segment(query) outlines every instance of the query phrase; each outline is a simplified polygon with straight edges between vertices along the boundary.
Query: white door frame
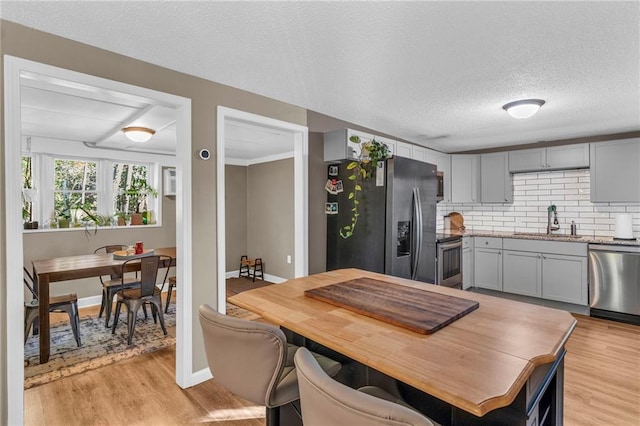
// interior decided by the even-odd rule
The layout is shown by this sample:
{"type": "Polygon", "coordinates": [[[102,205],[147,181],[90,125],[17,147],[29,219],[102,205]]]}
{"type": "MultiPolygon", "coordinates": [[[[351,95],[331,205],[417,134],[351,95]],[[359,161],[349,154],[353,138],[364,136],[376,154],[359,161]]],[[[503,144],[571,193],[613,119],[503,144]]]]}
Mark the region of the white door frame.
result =
{"type": "Polygon", "coordinates": [[[226,314],[226,238],[225,231],[226,227],[225,208],[225,128],[227,120],[239,120],[257,125],[261,125],[279,129],[292,133],[294,141],[294,277],[300,277],[308,275],[308,131],[307,127],[230,108],[218,105],[217,116],[217,246],[218,293],[217,297],[218,311],[226,314]]]}
{"type": "Polygon", "coordinates": [[[5,177],[5,222],[6,244],[4,248],[6,271],[6,294],[5,312],[7,333],[7,398],[8,424],[24,424],[24,384],[23,307],[24,301],[23,286],[18,284],[22,281],[23,249],[22,221],[20,211],[17,207],[21,205],[21,115],[20,74],[24,71],[37,73],[153,99],[165,105],[176,109],[176,134],[178,141],[176,152],[177,189],[176,194],[176,221],[177,277],[180,284],[177,289],[176,383],[183,388],[191,386],[199,381],[192,373],[192,288],[192,258],[191,254],[192,242],[191,207],[192,203],[191,178],[191,99],[181,97],[161,92],[5,55],[4,61],[5,177]]]}

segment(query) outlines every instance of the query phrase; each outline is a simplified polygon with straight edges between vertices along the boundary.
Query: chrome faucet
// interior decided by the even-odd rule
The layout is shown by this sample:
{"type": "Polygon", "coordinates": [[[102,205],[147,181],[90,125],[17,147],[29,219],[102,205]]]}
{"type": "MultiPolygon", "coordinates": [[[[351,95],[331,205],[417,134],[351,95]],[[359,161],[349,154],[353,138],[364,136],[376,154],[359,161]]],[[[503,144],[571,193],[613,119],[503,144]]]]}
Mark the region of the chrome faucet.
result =
{"type": "Polygon", "coordinates": [[[558,220],[556,206],[551,204],[548,208],[547,234],[551,234],[551,231],[559,230],[560,226],[558,220]],[[553,216],[553,224],[552,221],[552,214],[553,216]]]}

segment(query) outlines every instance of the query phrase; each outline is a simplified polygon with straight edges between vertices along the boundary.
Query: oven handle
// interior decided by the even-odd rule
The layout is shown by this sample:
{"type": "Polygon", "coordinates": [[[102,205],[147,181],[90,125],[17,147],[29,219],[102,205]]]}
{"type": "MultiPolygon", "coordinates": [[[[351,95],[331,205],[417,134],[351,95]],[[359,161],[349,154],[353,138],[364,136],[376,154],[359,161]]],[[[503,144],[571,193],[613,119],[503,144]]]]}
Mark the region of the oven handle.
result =
{"type": "Polygon", "coordinates": [[[413,200],[415,220],[414,227],[416,246],[414,252],[413,264],[412,273],[412,279],[415,280],[417,279],[419,261],[421,252],[422,240],[422,229],[423,225],[422,220],[422,213],[419,190],[418,188],[413,188],[413,200]]]}
{"type": "Polygon", "coordinates": [[[462,240],[460,239],[461,240],[457,240],[449,242],[439,243],[440,250],[445,251],[443,250],[448,250],[453,248],[457,248],[462,246],[462,240]]]}

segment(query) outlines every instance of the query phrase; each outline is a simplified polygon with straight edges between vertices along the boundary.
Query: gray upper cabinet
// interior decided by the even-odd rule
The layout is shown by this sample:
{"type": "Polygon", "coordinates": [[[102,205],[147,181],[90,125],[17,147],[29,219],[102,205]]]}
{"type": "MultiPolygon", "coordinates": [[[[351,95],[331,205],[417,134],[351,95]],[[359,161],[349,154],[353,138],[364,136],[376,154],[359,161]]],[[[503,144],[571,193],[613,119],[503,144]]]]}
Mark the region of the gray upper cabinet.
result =
{"type": "Polygon", "coordinates": [[[479,202],[480,159],[480,156],[476,154],[461,154],[459,155],[451,155],[451,202],[479,202]]]}
{"type": "Polygon", "coordinates": [[[511,173],[536,171],[587,168],[590,166],[589,149],[589,144],[578,144],[520,150],[509,152],[509,170],[511,173]]]}
{"type": "Polygon", "coordinates": [[[492,203],[490,202],[501,203],[513,201],[513,191],[512,178],[509,172],[508,161],[509,163],[508,151],[488,154],[481,154],[480,159],[480,187],[481,191],[480,200],[484,203],[492,203]]]}
{"type": "Polygon", "coordinates": [[[631,139],[591,143],[591,202],[640,202],[640,137],[631,139]]]}
{"type": "Polygon", "coordinates": [[[556,170],[578,168],[588,168],[590,165],[589,148],[589,144],[585,143],[586,144],[580,144],[556,146],[546,148],[546,164],[548,170],[556,170]]]}
{"type": "Polygon", "coordinates": [[[509,151],[509,170],[511,173],[518,172],[525,172],[543,170],[546,166],[546,157],[545,148],[538,148],[534,149],[529,149],[514,151],[509,151]]]}

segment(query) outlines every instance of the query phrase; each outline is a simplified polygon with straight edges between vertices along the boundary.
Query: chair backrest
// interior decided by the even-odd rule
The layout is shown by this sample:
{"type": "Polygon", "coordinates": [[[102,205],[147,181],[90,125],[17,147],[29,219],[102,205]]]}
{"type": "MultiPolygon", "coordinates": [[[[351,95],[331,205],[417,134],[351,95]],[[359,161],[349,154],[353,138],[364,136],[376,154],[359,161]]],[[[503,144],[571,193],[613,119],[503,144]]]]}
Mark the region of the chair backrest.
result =
{"type": "Polygon", "coordinates": [[[302,347],[297,350],[294,359],[297,372],[303,423],[307,426],[322,426],[326,425],[341,426],[391,425],[433,426],[432,422],[426,417],[407,407],[363,393],[339,383],[328,376],[322,369],[309,351],[302,347]]]}
{"type": "Polygon", "coordinates": [[[140,262],[140,270],[141,296],[144,297],[153,295],[158,281],[158,273],[161,268],[167,268],[161,281],[163,289],[166,282],[172,258],[170,256],[162,255],[152,255],[139,258],[127,260],[122,265],[122,270],[121,277],[123,290],[125,286],[125,281],[124,274],[130,267],[129,265],[134,262],[140,262]]]}
{"type": "Polygon", "coordinates": [[[38,300],[38,296],[34,288],[35,281],[33,277],[25,267],[23,267],[23,280],[25,285],[31,293],[34,299],[38,300]]]}
{"type": "Polygon", "coordinates": [[[287,343],[283,332],[272,325],[235,318],[220,314],[208,305],[201,305],[199,309],[199,317],[204,339],[206,353],[208,364],[215,381],[219,383],[233,393],[254,403],[271,407],[275,406],[271,403],[271,397],[285,364],[287,353],[287,343]]]}
{"type": "MultiPolygon", "coordinates": [[[[106,253],[107,254],[112,253],[116,251],[126,250],[128,245],[118,244],[114,245],[108,245],[100,247],[94,250],[94,254],[106,253]]],[[[121,279],[121,274],[115,272],[110,275],[111,280],[121,279]]],[[[100,277],[101,283],[102,281],[102,277],[100,277]]]]}

